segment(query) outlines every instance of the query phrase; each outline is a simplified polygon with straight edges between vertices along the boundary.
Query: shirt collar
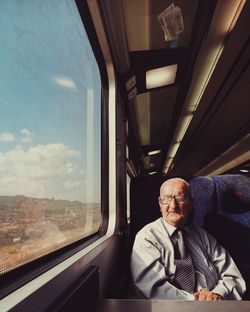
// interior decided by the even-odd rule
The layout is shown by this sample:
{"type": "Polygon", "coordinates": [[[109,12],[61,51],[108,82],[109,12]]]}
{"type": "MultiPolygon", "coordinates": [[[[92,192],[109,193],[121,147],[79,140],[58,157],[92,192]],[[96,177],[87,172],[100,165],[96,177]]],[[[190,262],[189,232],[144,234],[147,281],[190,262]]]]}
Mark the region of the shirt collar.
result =
{"type": "Polygon", "coordinates": [[[165,228],[169,236],[171,237],[174,232],[174,231],[178,228],[174,226],[169,224],[170,223],[165,222],[165,221],[162,217],[162,221],[165,228]]]}
{"type": "MultiPolygon", "coordinates": [[[[178,227],[176,227],[166,222],[163,218],[162,216],[161,220],[162,218],[162,222],[169,236],[171,237],[172,235],[178,227]]],[[[186,223],[183,228],[182,226],[182,229],[188,230],[188,226],[186,223]]]]}

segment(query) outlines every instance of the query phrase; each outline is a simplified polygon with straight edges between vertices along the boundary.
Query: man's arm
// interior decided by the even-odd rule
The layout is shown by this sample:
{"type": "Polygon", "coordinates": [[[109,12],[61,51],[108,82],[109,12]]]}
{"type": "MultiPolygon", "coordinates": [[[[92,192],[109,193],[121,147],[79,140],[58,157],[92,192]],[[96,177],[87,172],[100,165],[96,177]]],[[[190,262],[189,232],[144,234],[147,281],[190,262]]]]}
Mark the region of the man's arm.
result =
{"type": "Polygon", "coordinates": [[[172,285],[168,280],[168,270],[167,265],[163,265],[161,261],[161,252],[159,247],[148,236],[147,239],[142,231],[137,234],[134,245],[132,253],[131,262],[131,269],[133,280],[135,285],[146,298],[168,299],[177,300],[195,300],[194,295],[187,292],[179,289],[172,285]]]}
{"type": "Polygon", "coordinates": [[[221,295],[224,299],[235,300],[241,300],[244,293],[246,289],[246,285],[244,280],[236,265],[231,257],[227,251],[221,246],[217,242],[209,233],[207,239],[207,246],[209,246],[209,250],[210,260],[216,269],[217,273],[219,277],[218,282],[214,288],[210,290],[216,294],[221,295]]]}

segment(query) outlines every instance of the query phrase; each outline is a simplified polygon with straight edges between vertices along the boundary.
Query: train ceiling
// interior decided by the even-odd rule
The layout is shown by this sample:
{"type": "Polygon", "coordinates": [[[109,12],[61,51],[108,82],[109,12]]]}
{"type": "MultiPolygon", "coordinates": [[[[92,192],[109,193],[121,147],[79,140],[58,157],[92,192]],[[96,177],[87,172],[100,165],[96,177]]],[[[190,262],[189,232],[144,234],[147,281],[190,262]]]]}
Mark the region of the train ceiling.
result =
{"type": "Polygon", "coordinates": [[[108,0],[100,2],[114,60],[116,71],[123,85],[128,127],[129,157],[137,173],[143,175],[158,173],[174,175],[194,175],[220,173],[217,169],[223,160],[231,164],[222,170],[227,171],[236,166],[249,160],[250,141],[249,128],[250,106],[247,92],[250,80],[249,59],[250,52],[249,41],[249,2],[238,0],[192,0],[188,1],[184,0],[131,0],[115,1],[108,0]],[[151,70],[169,67],[178,68],[171,84],[149,87],[146,79],[151,70]],[[237,157],[237,163],[232,162],[237,157]]]}

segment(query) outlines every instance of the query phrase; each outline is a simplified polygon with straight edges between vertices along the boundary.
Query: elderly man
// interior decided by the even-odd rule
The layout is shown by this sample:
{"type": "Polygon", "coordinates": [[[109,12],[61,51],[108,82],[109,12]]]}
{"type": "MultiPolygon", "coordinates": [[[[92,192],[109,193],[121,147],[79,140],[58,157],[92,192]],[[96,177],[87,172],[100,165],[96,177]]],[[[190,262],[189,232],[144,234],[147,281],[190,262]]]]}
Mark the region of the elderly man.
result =
{"type": "Polygon", "coordinates": [[[159,202],[162,217],[151,223],[150,223],[140,230],[136,236],[133,248],[131,260],[131,271],[135,287],[138,293],[147,298],[160,299],[187,300],[220,300],[224,299],[233,300],[240,300],[245,290],[245,283],[233,260],[225,249],[219,245],[213,237],[202,229],[188,223],[188,216],[191,209],[191,202],[189,185],[185,180],[178,178],[172,178],[161,184],[159,202]]]}

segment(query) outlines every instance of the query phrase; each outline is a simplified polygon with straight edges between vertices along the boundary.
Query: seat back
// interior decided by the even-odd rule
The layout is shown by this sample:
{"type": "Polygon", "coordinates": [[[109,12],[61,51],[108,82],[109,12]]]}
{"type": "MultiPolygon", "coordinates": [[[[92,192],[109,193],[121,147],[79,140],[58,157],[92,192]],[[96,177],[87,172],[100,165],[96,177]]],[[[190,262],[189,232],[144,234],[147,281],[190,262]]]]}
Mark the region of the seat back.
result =
{"type": "Polygon", "coordinates": [[[233,221],[250,228],[250,178],[245,176],[239,175],[223,175],[219,176],[212,177],[215,186],[215,190],[217,198],[217,212],[222,215],[233,221]]]}
{"type": "Polygon", "coordinates": [[[148,177],[137,177],[131,179],[130,188],[130,210],[131,208],[130,217],[130,243],[132,247],[135,236],[140,229],[145,225],[155,220],[161,216],[160,209],[158,202],[159,191],[161,184],[167,179],[159,176],[150,176],[148,177]]]}
{"type": "Polygon", "coordinates": [[[208,220],[214,212],[214,208],[216,204],[216,199],[213,180],[209,177],[205,177],[195,177],[190,180],[191,193],[192,201],[192,212],[191,219],[192,223],[198,226],[202,227],[206,227],[208,223],[208,220]]]}
{"type": "Polygon", "coordinates": [[[247,291],[244,299],[250,299],[250,248],[250,178],[242,175],[222,175],[218,176],[212,177],[214,184],[217,201],[216,210],[216,217],[213,221],[214,225],[211,229],[212,234],[215,236],[219,243],[227,249],[233,258],[241,272],[247,284],[247,291]]]}

